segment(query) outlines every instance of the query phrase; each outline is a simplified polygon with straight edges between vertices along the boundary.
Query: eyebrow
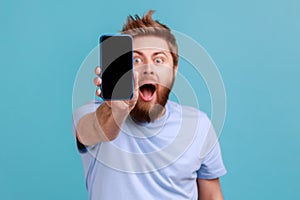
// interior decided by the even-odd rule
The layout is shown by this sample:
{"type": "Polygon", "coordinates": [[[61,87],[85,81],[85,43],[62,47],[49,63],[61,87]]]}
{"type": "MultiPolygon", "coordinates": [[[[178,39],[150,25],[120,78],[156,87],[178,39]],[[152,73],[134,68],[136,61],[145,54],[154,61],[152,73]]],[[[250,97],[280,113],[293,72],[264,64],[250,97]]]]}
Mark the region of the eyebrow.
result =
{"type": "Polygon", "coordinates": [[[154,56],[160,54],[162,54],[166,56],[167,57],[168,57],[166,53],[163,51],[159,51],[161,52],[156,52],[155,51],[154,56]]]}
{"type": "MultiPolygon", "coordinates": [[[[153,55],[155,56],[159,54],[164,54],[167,58],[167,54],[163,51],[158,51],[160,52],[155,52],[153,55]]],[[[143,56],[144,54],[142,52],[135,50],[133,52],[143,56]]]]}
{"type": "Polygon", "coordinates": [[[139,51],[135,50],[132,52],[139,54],[139,55],[143,55],[143,53],[139,51]]]}

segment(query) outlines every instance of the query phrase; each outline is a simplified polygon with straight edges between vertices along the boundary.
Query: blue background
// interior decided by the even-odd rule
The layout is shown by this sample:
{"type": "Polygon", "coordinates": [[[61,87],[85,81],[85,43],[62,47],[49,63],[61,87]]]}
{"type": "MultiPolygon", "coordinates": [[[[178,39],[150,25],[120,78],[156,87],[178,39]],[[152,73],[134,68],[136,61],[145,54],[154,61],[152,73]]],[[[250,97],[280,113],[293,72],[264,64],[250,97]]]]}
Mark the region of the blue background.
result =
{"type": "Polygon", "coordinates": [[[12,0],[1,3],[0,12],[0,52],[1,79],[0,89],[1,93],[0,148],[0,189],[1,199],[9,200],[26,199],[87,199],[80,157],[76,150],[71,129],[72,103],[72,91],[77,71],[85,57],[97,43],[100,33],[119,31],[128,14],[142,14],[151,8],[157,11],[154,17],[174,29],[190,36],[200,43],[208,52],[217,65],[223,78],[227,94],[227,117],[220,141],[228,174],[222,178],[222,187],[225,198],[231,200],[300,199],[299,189],[300,147],[299,103],[300,99],[299,87],[300,59],[299,52],[300,36],[300,3],[296,0],[201,1],[197,0],[176,1],[76,1],[64,0],[60,1],[12,0]]]}

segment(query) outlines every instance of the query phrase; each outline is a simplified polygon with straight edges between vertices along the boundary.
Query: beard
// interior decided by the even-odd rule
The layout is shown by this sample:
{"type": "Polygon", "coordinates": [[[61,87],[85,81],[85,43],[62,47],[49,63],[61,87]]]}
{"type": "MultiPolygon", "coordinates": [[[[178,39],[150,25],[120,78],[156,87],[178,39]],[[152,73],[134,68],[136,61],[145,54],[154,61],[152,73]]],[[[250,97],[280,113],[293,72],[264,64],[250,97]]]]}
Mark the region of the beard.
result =
{"type": "Polygon", "coordinates": [[[169,88],[159,85],[157,87],[156,93],[157,97],[157,101],[153,106],[153,103],[146,102],[140,99],[141,98],[138,99],[136,104],[132,111],[130,112],[130,116],[132,117],[134,121],[141,122],[152,122],[158,118],[160,117],[164,110],[171,90],[169,88]]]}

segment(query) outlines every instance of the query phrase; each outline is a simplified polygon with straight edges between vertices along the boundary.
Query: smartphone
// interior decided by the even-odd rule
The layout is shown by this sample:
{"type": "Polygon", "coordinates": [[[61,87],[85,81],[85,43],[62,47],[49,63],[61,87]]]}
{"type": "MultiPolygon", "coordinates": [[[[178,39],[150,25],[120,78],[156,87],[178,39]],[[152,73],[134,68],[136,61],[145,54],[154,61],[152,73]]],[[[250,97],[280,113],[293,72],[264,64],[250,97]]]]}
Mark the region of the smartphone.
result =
{"type": "Polygon", "coordinates": [[[100,38],[100,62],[101,72],[100,76],[102,80],[101,87],[101,98],[104,100],[130,100],[133,96],[134,87],[133,74],[133,40],[131,36],[123,34],[117,35],[102,35],[100,38]]]}

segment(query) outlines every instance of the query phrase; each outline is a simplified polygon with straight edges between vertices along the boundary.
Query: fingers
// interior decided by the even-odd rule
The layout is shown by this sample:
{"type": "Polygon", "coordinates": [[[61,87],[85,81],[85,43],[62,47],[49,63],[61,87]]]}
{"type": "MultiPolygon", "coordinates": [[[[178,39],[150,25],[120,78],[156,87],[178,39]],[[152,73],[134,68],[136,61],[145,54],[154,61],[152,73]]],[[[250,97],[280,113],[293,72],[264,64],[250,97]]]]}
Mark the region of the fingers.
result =
{"type": "Polygon", "coordinates": [[[101,92],[99,88],[98,88],[97,87],[96,94],[99,98],[101,94],[101,92]]]}
{"type": "MultiPolygon", "coordinates": [[[[99,66],[97,66],[94,71],[94,73],[95,73],[97,77],[95,77],[93,81],[95,86],[100,87],[102,81],[100,77],[99,78],[101,70],[99,66]]],[[[100,88],[97,88],[96,93],[96,94],[99,98],[101,94],[101,92],[100,88]]]]}
{"type": "Polygon", "coordinates": [[[94,71],[97,76],[101,76],[100,75],[101,70],[99,66],[97,66],[94,71]]]}
{"type": "Polygon", "coordinates": [[[101,70],[99,66],[97,66],[94,71],[97,77],[94,78],[94,85],[99,87],[101,83],[101,80],[99,76],[100,76],[100,74],[101,70]]]}
{"type": "Polygon", "coordinates": [[[99,77],[95,77],[94,80],[94,85],[98,87],[100,87],[101,83],[101,79],[99,77]]]}

